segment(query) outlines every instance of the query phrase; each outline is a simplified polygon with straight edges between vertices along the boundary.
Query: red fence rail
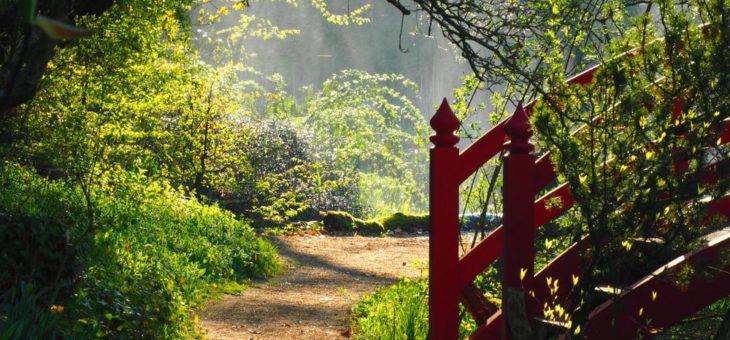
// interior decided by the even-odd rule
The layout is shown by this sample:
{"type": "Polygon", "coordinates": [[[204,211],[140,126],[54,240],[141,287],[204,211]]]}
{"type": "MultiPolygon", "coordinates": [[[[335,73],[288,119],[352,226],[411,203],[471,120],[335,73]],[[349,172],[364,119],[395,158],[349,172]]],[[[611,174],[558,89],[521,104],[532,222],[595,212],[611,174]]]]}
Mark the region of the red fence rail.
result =
{"type": "MultiPolygon", "coordinates": [[[[430,206],[431,220],[429,286],[429,339],[457,339],[459,323],[459,301],[463,302],[479,325],[472,339],[508,339],[510,334],[532,326],[515,323],[532,321],[541,308],[535,301],[546,301],[548,296],[565,301],[572,290],[571,279],[580,275],[580,250],[588,244],[586,239],[571,246],[538,273],[534,273],[534,237],[536,229],[561,215],[575,203],[566,182],[536,200],[535,195],[557,178],[548,153],[536,160],[529,140],[532,135],[528,118],[532,113],[534,103],[518,107],[512,116],[502,121],[460,153],[456,146],[460,138],[454,134],[460,125],[445,99],[431,121],[433,129],[430,170],[430,206]],[[503,195],[503,223],[463,256],[459,257],[459,185],[502,150],[508,151],[504,158],[503,195]],[[502,309],[485,316],[475,312],[480,302],[474,292],[473,279],[501,256],[503,260],[502,283],[502,309]],[[562,283],[556,293],[550,294],[544,284],[547,278],[558,279],[562,283]],[[547,204],[558,198],[562,204],[547,204]],[[534,292],[534,297],[526,296],[528,291],[534,292]]],[[[589,316],[586,334],[591,338],[606,338],[618,321],[622,335],[633,337],[639,334],[650,336],[722,297],[730,295],[730,266],[718,264],[719,274],[714,278],[692,277],[687,285],[698,289],[690,291],[679,291],[672,285],[657,279],[657,275],[671,273],[682,266],[717,258],[721,248],[730,246],[730,237],[720,236],[695,252],[686,254],[632,285],[618,297],[597,307],[589,316]],[[635,311],[624,308],[647,305],[647,292],[662,294],[662,299],[651,299],[651,306],[641,310],[641,320],[655,320],[651,333],[636,322],[635,311]],[[687,302],[692,308],[679,309],[677,304],[671,306],[667,296],[687,302]],[[621,318],[612,321],[618,310],[621,318]]],[[[730,216],[730,198],[709,202],[709,213],[730,216]]],[[[569,84],[580,85],[590,83],[598,67],[594,67],[568,80],[569,84]]],[[[704,180],[713,184],[722,176],[715,165],[709,169],[704,180]]],[[[718,144],[730,143],[730,121],[725,121],[718,144]]],[[[683,102],[677,99],[672,111],[675,116],[683,111],[683,102]]],[[[677,162],[675,171],[686,171],[681,161],[677,162]]]]}

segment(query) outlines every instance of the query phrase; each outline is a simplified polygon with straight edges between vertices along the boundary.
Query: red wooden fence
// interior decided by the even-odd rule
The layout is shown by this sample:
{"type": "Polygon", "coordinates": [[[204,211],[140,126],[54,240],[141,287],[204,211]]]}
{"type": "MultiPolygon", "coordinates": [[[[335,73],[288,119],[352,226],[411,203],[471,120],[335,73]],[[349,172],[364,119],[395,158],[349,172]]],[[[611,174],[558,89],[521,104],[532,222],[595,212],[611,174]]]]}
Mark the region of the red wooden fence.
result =
{"type": "MultiPolygon", "coordinates": [[[[519,106],[510,118],[501,122],[460,153],[456,145],[460,139],[454,134],[460,125],[445,99],[431,121],[436,134],[431,137],[430,207],[431,219],[429,286],[429,339],[457,339],[459,323],[459,301],[463,303],[480,326],[471,338],[478,339],[509,339],[513,333],[535,325],[514,324],[521,321],[531,323],[541,308],[536,301],[547,301],[547,296],[566,301],[572,287],[572,278],[581,276],[579,250],[585,246],[586,240],[571,246],[538,273],[534,273],[534,230],[558,217],[574,205],[568,184],[564,183],[538,199],[534,196],[557,178],[548,153],[536,160],[529,140],[532,135],[528,119],[534,105],[519,106]],[[503,224],[463,256],[459,258],[459,185],[504,148],[507,152],[504,161],[503,191],[504,199],[503,224]],[[501,255],[503,259],[502,311],[485,305],[481,292],[476,293],[472,281],[501,255]],[[548,278],[562,282],[556,292],[550,295],[544,284],[548,278]],[[562,203],[555,207],[555,198],[562,203]]],[[[712,240],[701,249],[680,257],[630,286],[618,297],[599,306],[590,313],[585,334],[590,338],[611,338],[611,334],[618,335],[618,339],[631,338],[640,335],[649,337],[730,293],[730,264],[718,263],[718,275],[712,278],[698,276],[690,278],[689,290],[681,290],[656,278],[697,262],[718,261],[721,248],[730,247],[730,237],[724,235],[712,240]],[[640,321],[652,320],[652,330],[642,326],[640,321]],[[685,308],[666,297],[688,303],[685,308]],[[633,314],[641,307],[640,318],[633,314]]],[[[709,203],[709,213],[730,216],[730,197],[709,203]]],[[[597,66],[570,79],[567,83],[580,85],[592,82],[597,66]]],[[[726,121],[720,134],[719,144],[730,142],[730,122],[726,121]]],[[[710,168],[705,180],[711,183],[717,181],[721,174],[710,168]]],[[[677,115],[684,109],[681,100],[676,100],[672,114],[677,115]]],[[[685,167],[678,161],[676,171],[686,171],[685,167]]]]}

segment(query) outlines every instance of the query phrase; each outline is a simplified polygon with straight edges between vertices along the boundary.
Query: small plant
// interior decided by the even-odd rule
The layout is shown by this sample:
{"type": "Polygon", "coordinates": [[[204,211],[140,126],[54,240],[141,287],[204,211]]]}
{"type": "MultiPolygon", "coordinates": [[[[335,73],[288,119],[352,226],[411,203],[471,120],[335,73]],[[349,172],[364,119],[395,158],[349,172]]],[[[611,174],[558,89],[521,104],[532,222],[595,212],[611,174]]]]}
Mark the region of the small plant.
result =
{"type": "Polygon", "coordinates": [[[415,280],[403,279],[397,284],[392,286],[379,289],[372,295],[365,297],[354,309],[352,325],[357,339],[423,339],[427,337],[428,327],[427,280],[415,280]]]}
{"type": "MultiPolygon", "coordinates": [[[[427,338],[428,330],[428,282],[424,279],[413,280],[404,278],[397,284],[379,289],[373,294],[365,297],[354,307],[352,325],[356,339],[392,339],[396,340],[405,339],[410,340],[427,338]]],[[[462,311],[460,325],[460,338],[467,338],[477,327],[469,315],[462,311]]]]}

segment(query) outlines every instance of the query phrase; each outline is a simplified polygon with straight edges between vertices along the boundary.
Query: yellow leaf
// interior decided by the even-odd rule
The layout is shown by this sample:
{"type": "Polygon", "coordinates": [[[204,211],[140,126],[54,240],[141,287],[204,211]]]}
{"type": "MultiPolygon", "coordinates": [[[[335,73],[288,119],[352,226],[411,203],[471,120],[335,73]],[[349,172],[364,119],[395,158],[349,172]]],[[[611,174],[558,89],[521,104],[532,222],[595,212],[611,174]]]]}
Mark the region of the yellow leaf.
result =
{"type": "Polygon", "coordinates": [[[658,293],[656,291],[652,291],[652,301],[655,301],[657,297],[658,293]]]}
{"type": "Polygon", "coordinates": [[[632,246],[631,242],[627,240],[623,241],[622,241],[621,245],[628,251],[630,251],[632,246]]]}
{"type": "Polygon", "coordinates": [[[527,271],[527,269],[525,268],[521,268],[520,273],[520,280],[523,280],[525,278],[527,271]]]}
{"type": "Polygon", "coordinates": [[[577,286],[577,285],[579,281],[579,277],[576,275],[572,275],[572,278],[573,286],[577,286]]]}
{"type": "Polygon", "coordinates": [[[578,325],[574,331],[574,335],[578,335],[580,332],[580,324],[579,327],[578,325]]]}
{"type": "Polygon", "coordinates": [[[227,6],[224,6],[220,7],[217,13],[224,16],[228,14],[229,12],[228,8],[227,6]]]}
{"type": "Polygon", "coordinates": [[[647,151],[645,155],[647,160],[648,160],[652,159],[655,154],[655,152],[651,151],[647,151]]]}

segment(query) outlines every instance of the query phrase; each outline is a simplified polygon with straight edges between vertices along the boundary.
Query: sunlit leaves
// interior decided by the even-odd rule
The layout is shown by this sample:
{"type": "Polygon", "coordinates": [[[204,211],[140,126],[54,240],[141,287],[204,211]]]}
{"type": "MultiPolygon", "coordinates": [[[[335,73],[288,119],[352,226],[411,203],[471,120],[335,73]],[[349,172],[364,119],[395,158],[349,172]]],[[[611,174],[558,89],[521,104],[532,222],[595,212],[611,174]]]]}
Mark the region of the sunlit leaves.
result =
{"type": "Polygon", "coordinates": [[[311,0],[312,5],[319,10],[322,15],[329,23],[346,26],[351,24],[358,25],[362,25],[370,22],[369,18],[365,16],[371,6],[370,4],[366,4],[351,10],[346,14],[335,14],[330,11],[324,0],[311,0]]]}
{"type": "Polygon", "coordinates": [[[389,74],[368,74],[362,71],[348,70],[335,75],[323,84],[321,90],[308,100],[305,127],[311,129],[322,161],[343,169],[355,169],[364,176],[375,181],[363,186],[363,194],[369,194],[383,202],[388,202],[389,208],[384,208],[384,213],[402,210],[420,210],[425,208],[424,187],[418,183],[425,183],[425,159],[426,123],[409,98],[409,94],[415,89],[415,85],[401,76],[389,74]]]}

